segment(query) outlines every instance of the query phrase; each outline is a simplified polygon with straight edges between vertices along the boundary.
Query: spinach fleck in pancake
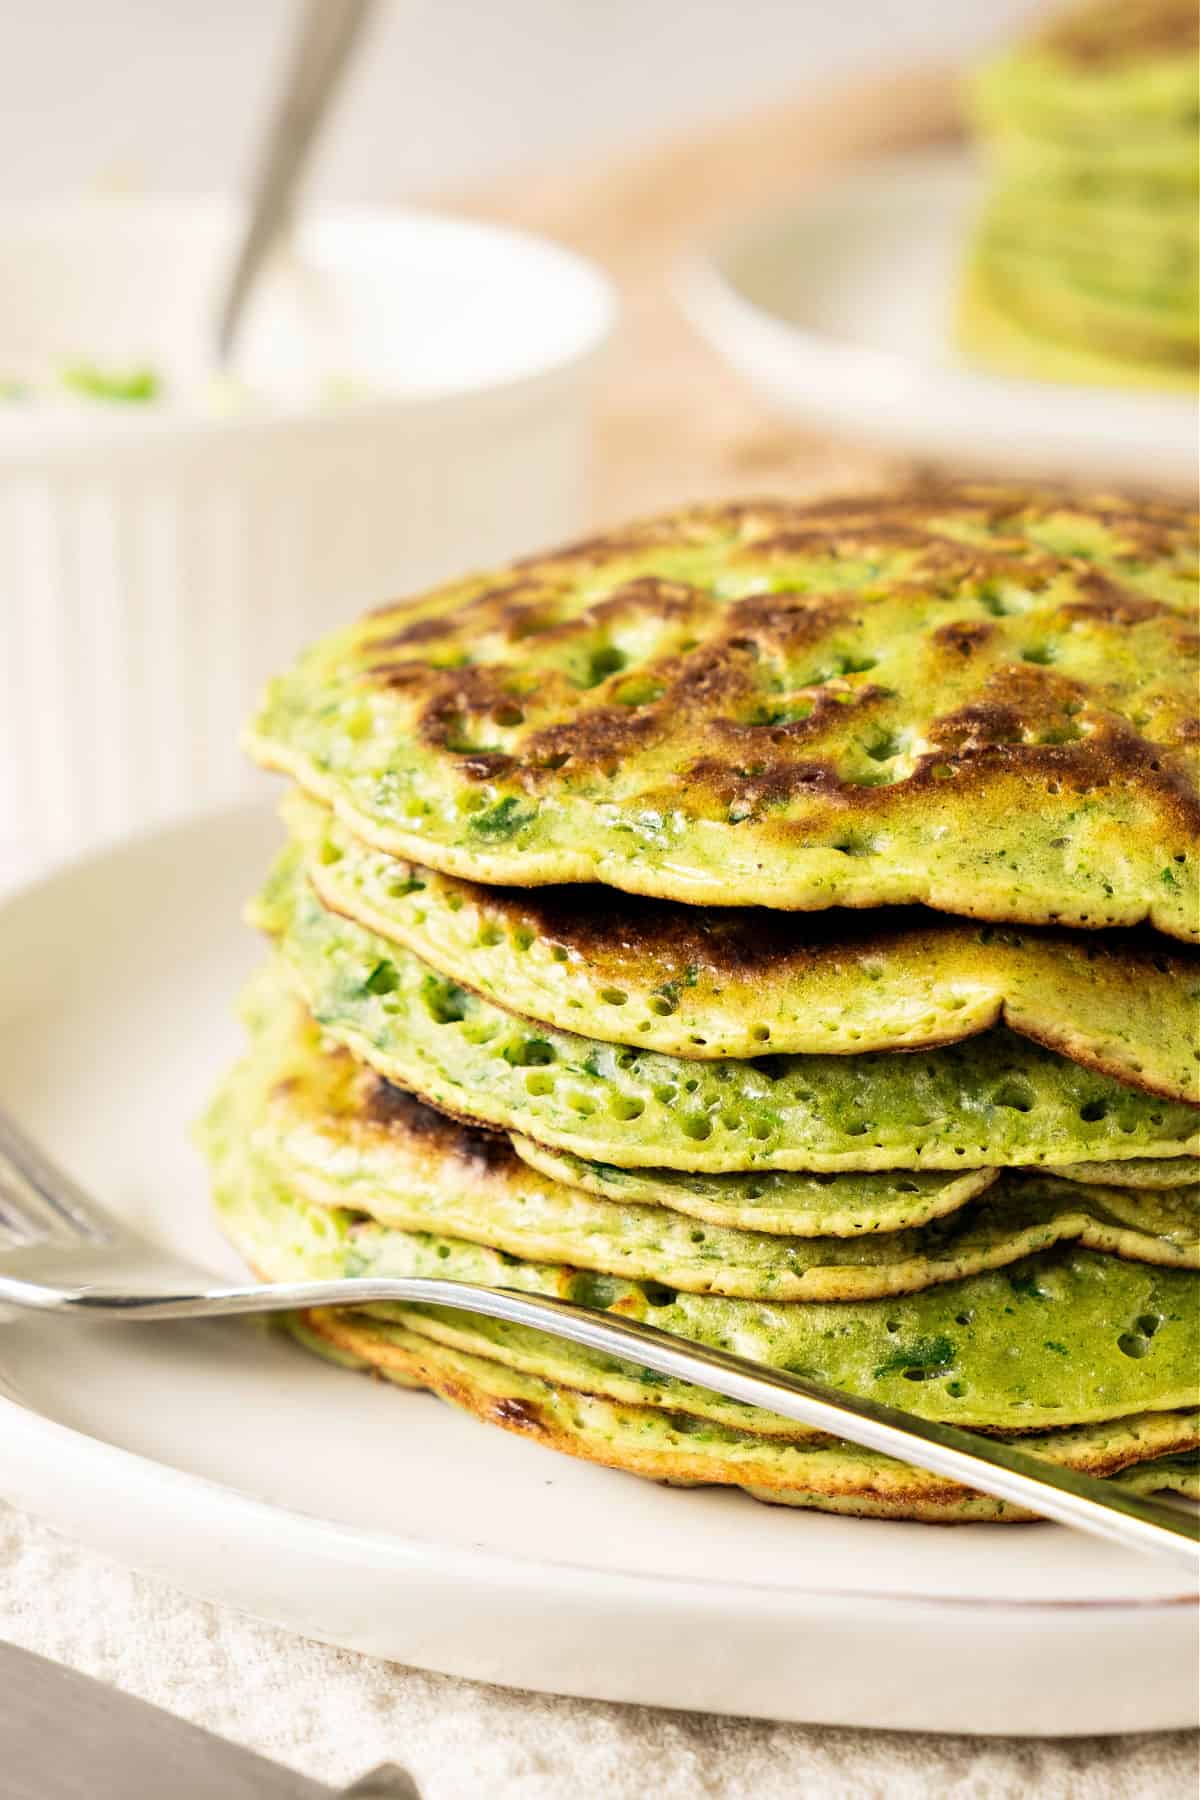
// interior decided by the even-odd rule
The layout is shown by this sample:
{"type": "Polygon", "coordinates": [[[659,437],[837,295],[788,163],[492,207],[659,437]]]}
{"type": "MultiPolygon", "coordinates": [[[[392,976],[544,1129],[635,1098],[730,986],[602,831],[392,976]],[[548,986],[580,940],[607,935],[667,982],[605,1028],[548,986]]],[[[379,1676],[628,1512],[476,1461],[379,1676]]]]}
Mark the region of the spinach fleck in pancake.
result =
{"type": "Polygon", "coordinates": [[[290,773],[376,847],[470,879],[523,886],[590,881],[691,903],[756,904],[799,910],[920,902],[975,917],[1092,927],[1148,921],[1174,936],[1199,938],[1194,518],[1172,507],[977,489],[795,506],[781,503],[692,509],[399,603],[321,642],[266,692],[249,744],[262,762],[290,773]]]}
{"type": "Polygon", "coordinates": [[[999,1028],[960,1044],[900,1056],[882,1051],[856,1056],[773,1056],[746,1061],[694,1062],[533,1025],[438,975],[405,950],[324,909],[309,886],[294,851],[286,851],[253,915],[279,941],[282,965],[319,1025],[377,1071],[445,1111],[598,1162],[715,1172],[760,1168],[834,1170],[979,1167],[1190,1154],[1200,1145],[1200,1114],[1193,1105],[1147,1095],[999,1028]]]}
{"type": "Polygon", "coordinates": [[[1145,1089],[1185,1100],[1200,1099],[1200,957],[1145,934],[1088,935],[955,923],[924,912],[792,916],[758,909],[685,908],[632,896],[604,899],[591,887],[534,891],[483,887],[396,859],[357,840],[332,814],[297,794],[284,808],[310,880],[326,907],[413,951],[431,967],[518,1014],[577,1033],[699,1059],[744,1058],[774,1052],[853,1054],[958,1041],[1000,1023],[1071,1058],[1145,1089]]]}
{"type": "MultiPolygon", "coordinates": [[[[732,1351],[927,1416],[995,1430],[1026,1431],[1200,1405],[1200,1326],[1194,1274],[1072,1248],[1043,1251],[1009,1267],[886,1299],[789,1303],[679,1292],[657,1281],[636,1281],[521,1258],[461,1239],[388,1229],[349,1212],[300,1199],[218,1116],[208,1127],[219,1218],[242,1255],[266,1280],[433,1275],[563,1297],[620,1316],[644,1318],[681,1338],[732,1351]]],[[[629,1377],[630,1366],[558,1343],[537,1332],[427,1307],[369,1309],[420,1331],[520,1365],[541,1358],[576,1371],[574,1387],[629,1377]]],[[[728,1415],[728,1404],[671,1379],[652,1382],[659,1401],[686,1411],[700,1403],[728,1415]]]]}
{"type": "MultiPolygon", "coordinates": [[[[556,1450],[674,1485],[731,1485],[767,1502],[865,1517],[915,1519],[933,1523],[1026,1520],[1029,1513],[876,1453],[842,1442],[781,1443],[695,1419],[573,1392],[357,1314],[316,1311],[289,1320],[288,1327],[300,1343],[344,1367],[374,1371],[402,1387],[424,1387],[481,1419],[556,1450]]],[[[1168,1491],[1200,1496],[1200,1466],[1191,1452],[1200,1440],[1200,1420],[1191,1413],[1164,1413],[1030,1437],[1024,1447],[1055,1465],[1115,1479],[1121,1487],[1143,1493],[1168,1491]]]]}
{"type": "Polygon", "coordinates": [[[1035,1251],[1065,1242],[1166,1266],[1200,1268],[1200,1191],[1089,1189],[1036,1176],[1008,1176],[950,1219],[886,1235],[800,1238],[718,1227],[703,1228],[656,1205],[600,1200],[539,1174],[517,1157],[506,1141],[459,1125],[360,1070],[346,1053],[322,1048],[318,1031],[295,1004],[261,1020],[250,1053],[232,1073],[211,1115],[210,1130],[247,1142],[288,1190],[317,1204],[350,1209],[385,1227],[464,1238],[515,1256],[663,1283],[689,1292],[784,1300],[869,1298],[911,1291],[1014,1262],[1035,1251]]]}

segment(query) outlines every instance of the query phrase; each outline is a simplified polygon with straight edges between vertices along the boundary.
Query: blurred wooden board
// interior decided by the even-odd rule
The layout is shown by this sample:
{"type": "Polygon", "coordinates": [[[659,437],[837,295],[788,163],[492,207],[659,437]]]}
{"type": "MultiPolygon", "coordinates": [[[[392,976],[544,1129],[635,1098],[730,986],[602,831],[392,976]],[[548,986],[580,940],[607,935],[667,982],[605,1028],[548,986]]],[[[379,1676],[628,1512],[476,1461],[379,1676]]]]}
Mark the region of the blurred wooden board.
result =
{"type": "Polygon", "coordinates": [[[528,172],[469,200],[470,213],[540,232],[581,251],[605,267],[618,284],[626,311],[602,375],[593,481],[593,520],[602,525],[685,500],[764,492],[796,494],[875,485],[912,472],[876,453],[777,419],[691,330],[671,294],[671,274],[689,251],[715,240],[728,225],[818,183],[845,161],[941,142],[959,132],[952,73],[941,69],[885,75],[826,92],[814,82],[791,101],[595,168],[528,172]]]}

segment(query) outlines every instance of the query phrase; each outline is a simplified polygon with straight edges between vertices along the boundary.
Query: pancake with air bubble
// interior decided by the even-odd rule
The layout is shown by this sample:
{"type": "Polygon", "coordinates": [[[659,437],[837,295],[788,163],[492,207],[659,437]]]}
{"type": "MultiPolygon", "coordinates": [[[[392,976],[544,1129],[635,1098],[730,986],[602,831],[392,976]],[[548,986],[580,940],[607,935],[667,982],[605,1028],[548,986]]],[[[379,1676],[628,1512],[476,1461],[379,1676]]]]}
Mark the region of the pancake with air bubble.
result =
{"type": "Polygon", "coordinates": [[[283,808],[310,881],[325,907],[410,950],[438,972],[538,1023],[699,1060],[755,1057],[765,1052],[845,1054],[955,1042],[1002,1023],[1068,1057],[1150,1091],[1185,1100],[1200,1098],[1200,957],[1145,933],[1096,936],[954,923],[922,912],[803,917],[746,909],[688,909],[626,896],[605,899],[590,888],[529,892],[482,887],[395,859],[362,843],[325,809],[295,793],[283,808]]]}
{"type": "Polygon", "coordinates": [[[1114,1161],[1083,1161],[1073,1164],[1050,1165],[1046,1172],[1065,1179],[1103,1186],[1124,1186],[1136,1188],[1177,1188],[1194,1186],[1200,1174],[1200,1168],[1192,1158],[1149,1158],[1124,1162],[1114,1161]]]}
{"type": "Polygon", "coordinates": [[[591,882],[692,904],[811,910],[921,903],[970,917],[1091,929],[1148,922],[1171,936],[1199,939],[1195,517],[1168,505],[979,488],[817,502],[728,505],[678,512],[397,603],[322,641],[267,689],[247,742],[261,762],[291,775],[376,848],[473,881],[521,886],[591,882]]]}
{"type": "Polygon", "coordinates": [[[721,1172],[756,1168],[840,1170],[1019,1166],[1044,1162],[1194,1154],[1200,1142],[1198,1107],[1145,1094],[1000,1029],[954,1045],[904,1055],[798,1056],[702,1064],[535,1026],[431,971],[409,952],[324,909],[309,885],[294,850],[285,852],[251,915],[278,942],[281,967],[323,1030],[390,1080],[456,1117],[512,1131],[586,1159],[626,1166],[721,1172]]]}
{"type": "MultiPolygon", "coordinates": [[[[724,1298],[519,1257],[462,1239],[389,1229],[357,1214],[303,1200],[217,1116],[207,1131],[220,1222],[245,1259],[267,1280],[435,1275],[565,1298],[617,1316],[646,1319],[678,1337],[736,1352],[932,1418],[1003,1431],[1028,1431],[1200,1404],[1200,1320],[1193,1274],[1070,1247],[1044,1251],[1005,1268],[882,1300],[792,1303],[724,1298]]],[[[526,1330],[430,1307],[381,1308],[381,1314],[445,1341],[481,1347],[500,1357],[549,1357],[580,1371],[571,1385],[603,1384],[615,1363],[526,1330]]],[[[670,1380],[654,1383],[660,1403],[689,1410],[697,1390],[670,1380]]]]}
{"type": "Polygon", "coordinates": [[[709,1174],[662,1169],[626,1168],[590,1161],[513,1134],[508,1138],[519,1159],[558,1182],[608,1200],[657,1205],[710,1224],[785,1236],[844,1238],[916,1228],[953,1213],[997,1179],[998,1170],[932,1171],[880,1171],[837,1173],[783,1170],[709,1174]]]}
{"type": "MultiPolygon", "coordinates": [[[[799,1171],[770,1171],[716,1175],[660,1169],[627,1169],[583,1159],[512,1134],[509,1139],[519,1158],[553,1179],[607,1199],[660,1205],[712,1223],[789,1235],[846,1237],[912,1228],[952,1213],[998,1178],[998,1169],[968,1170],[955,1176],[903,1170],[834,1175],[799,1171]]],[[[1200,1178],[1200,1163],[1190,1157],[1048,1166],[1043,1173],[1075,1183],[1126,1190],[1195,1191],[1200,1178]]]]}
{"type": "Polygon", "coordinates": [[[246,1141],[288,1191],[320,1205],[357,1211],[384,1228],[464,1238],[508,1254],[656,1282],[695,1293],[786,1300],[871,1298],[909,1292],[1016,1261],[1063,1242],[1169,1267],[1200,1267],[1200,1192],[1086,1188],[1037,1176],[1006,1175],[949,1220],[880,1235],[800,1238],[696,1224],[659,1206],[601,1200],[535,1173],[502,1138],[469,1130],[360,1071],[346,1053],[323,1049],[316,1029],[295,1003],[273,1009],[257,1022],[252,1051],[230,1075],[212,1111],[209,1130],[246,1141]]]}

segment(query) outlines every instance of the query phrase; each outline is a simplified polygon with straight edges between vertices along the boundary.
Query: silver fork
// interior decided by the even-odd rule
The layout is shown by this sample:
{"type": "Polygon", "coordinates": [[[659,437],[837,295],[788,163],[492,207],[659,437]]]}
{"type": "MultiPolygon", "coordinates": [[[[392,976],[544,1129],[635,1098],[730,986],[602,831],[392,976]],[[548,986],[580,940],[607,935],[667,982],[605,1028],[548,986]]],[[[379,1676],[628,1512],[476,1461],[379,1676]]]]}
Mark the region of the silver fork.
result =
{"type": "Polygon", "coordinates": [[[1200,1520],[1195,1515],[1040,1459],[1015,1444],[938,1423],[724,1352],[689,1343],[642,1322],[601,1315],[567,1301],[441,1278],[357,1279],[212,1287],[204,1273],[170,1258],[106,1213],[0,1108],[0,1302],[59,1318],[132,1321],[204,1318],[386,1302],[435,1305],[522,1325],[702,1387],[922,1467],[1067,1525],[1197,1569],[1200,1564],[1200,1520]]]}

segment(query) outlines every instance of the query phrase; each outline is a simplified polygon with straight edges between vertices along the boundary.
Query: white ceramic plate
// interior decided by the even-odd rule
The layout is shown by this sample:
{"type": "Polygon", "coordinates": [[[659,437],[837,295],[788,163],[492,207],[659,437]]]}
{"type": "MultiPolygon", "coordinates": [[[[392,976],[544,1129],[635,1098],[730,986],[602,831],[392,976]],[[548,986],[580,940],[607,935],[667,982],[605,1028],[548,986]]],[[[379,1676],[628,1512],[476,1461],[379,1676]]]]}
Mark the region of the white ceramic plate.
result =
{"type": "MultiPolygon", "coordinates": [[[[1048,1526],[941,1528],[847,1520],[768,1508],[730,1491],[674,1491],[574,1461],[471,1421],[424,1395],[407,1394],[331,1368],[253,1325],[64,1327],[13,1318],[0,1325],[0,1492],[81,1539],[179,1586],[333,1643],[479,1679],[573,1694],[801,1720],[977,1732],[1115,1732],[1191,1723],[1196,1695],[1196,1615],[1180,1576],[1169,1567],[1048,1526]]],[[[206,1221],[205,1178],[186,1131],[238,1037],[230,1003],[259,952],[237,913],[263,872],[278,832],[267,813],[243,812],[202,819],[74,865],[0,907],[0,1094],[102,1200],[166,1242],[228,1270],[233,1265],[206,1221]]]]}
{"type": "Polygon", "coordinates": [[[693,321],[714,346],[782,412],[895,452],[974,472],[1042,475],[1077,481],[1195,488],[1198,414],[1189,397],[1007,379],[968,368],[956,355],[949,335],[954,289],[979,185],[976,172],[961,150],[902,155],[857,167],[799,199],[788,211],[754,221],[683,278],[683,301],[693,321]]]}

